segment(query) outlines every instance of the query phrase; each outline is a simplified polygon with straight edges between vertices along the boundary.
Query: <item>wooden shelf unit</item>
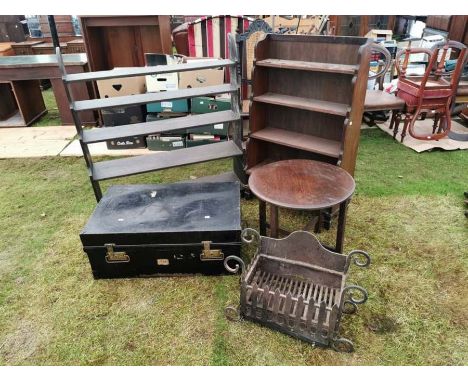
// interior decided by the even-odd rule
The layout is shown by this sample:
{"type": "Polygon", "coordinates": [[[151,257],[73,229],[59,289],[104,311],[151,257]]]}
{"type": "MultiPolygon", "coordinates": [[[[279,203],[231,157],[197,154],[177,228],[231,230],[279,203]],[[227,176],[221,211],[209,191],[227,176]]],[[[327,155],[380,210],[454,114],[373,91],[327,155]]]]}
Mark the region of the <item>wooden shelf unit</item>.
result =
{"type": "Polygon", "coordinates": [[[103,180],[117,178],[191,164],[232,157],[234,174],[245,184],[245,176],[242,159],[242,129],[240,116],[239,87],[237,75],[238,57],[234,36],[229,34],[229,44],[230,60],[222,60],[215,66],[212,62],[203,65],[199,63],[122,69],[117,70],[74,74],[67,74],[60,51],[57,49],[57,57],[65,86],[70,107],[88,170],[90,179],[97,201],[101,200],[102,194],[99,182],[103,180]],[[166,92],[139,94],[129,96],[79,101],[74,101],[69,88],[76,82],[89,82],[101,79],[128,77],[211,68],[227,67],[230,73],[230,83],[216,86],[184,89],[166,92]],[[208,145],[182,149],[178,150],[104,161],[94,162],[87,145],[113,139],[170,132],[217,123],[231,123],[232,140],[225,141],[208,145]],[[139,105],[167,100],[184,99],[199,96],[206,96],[231,93],[231,110],[149,122],[103,128],[83,129],[80,114],[85,111],[133,105],[139,105]]]}
{"type": "Polygon", "coordinates": [[[268,34],[257,43],[252,81],[253,87],[250,108],[250,132],[246,155],[246,169],[248,174],[257,166],[274,161],[288,159],[314,159],[341,166],[352,175],[354,174],[369,67],[371,40],[366,38],[348,37],[268,34]]]}
{"type": "Polygon", "coordinates": [[[129,15],[95,16],[87,15],[80,17],[81,28],[89,65],[91,71],[103,71],[112,69],[116,67],[145,67],[144,53],[157,53],[172,54],[172,49],[170,27],[170,15],[129,15]]]}

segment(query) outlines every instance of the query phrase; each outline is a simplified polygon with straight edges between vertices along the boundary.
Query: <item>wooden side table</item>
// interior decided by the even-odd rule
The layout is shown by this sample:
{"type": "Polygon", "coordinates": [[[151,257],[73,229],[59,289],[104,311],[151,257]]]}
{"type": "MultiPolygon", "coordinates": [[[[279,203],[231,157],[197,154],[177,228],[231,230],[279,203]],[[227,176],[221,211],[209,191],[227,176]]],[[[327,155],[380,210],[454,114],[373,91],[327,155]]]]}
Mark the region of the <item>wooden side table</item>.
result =
{"type": "MultiPolygon", "coordinates": [[[[62,77],[57,61],[57,56],[53,55],[32,55],[0,57],[0,83],[7,83],[11,85],[16,98],[17,113],[21,118],[14,117],[13,119],[2,122],[3,127],[13,127],[28,126],[46,112],[38,80],[45,79],[50,79],[59,111],[62,125],[74,124],[62,77]]],[[[65,54],[63,57],[68,73],[82,73],[88,71],[86,54],[65,54]]],[[[83,83],[72,84],[72,92],[75,100],[86,100],[93,96],[93,92],[83,83]]],[[[96,121],[93,111],[84,111],[82,115],[82,122],[87,125],[95,125],[96,121]]],[[[0,105],[5,101],[0,97],[0,105]]]]}
{"type": "Polygon", "coordinates": [[[266,236],[266,203],[270,203],[270,237],[278,238],[279,223],[278,207],[301,210],[317,211],[339,205],[338,226],[334,250],[341,253],[343,248],[346,214],[346,208],[355,188],[354,179],[342,168],[326,163],[309,160],[286,160],[268,164],[254,170],[249,179],[249,187],[253,194],[257,196],[259,201],[260,234],[266,236]]]}

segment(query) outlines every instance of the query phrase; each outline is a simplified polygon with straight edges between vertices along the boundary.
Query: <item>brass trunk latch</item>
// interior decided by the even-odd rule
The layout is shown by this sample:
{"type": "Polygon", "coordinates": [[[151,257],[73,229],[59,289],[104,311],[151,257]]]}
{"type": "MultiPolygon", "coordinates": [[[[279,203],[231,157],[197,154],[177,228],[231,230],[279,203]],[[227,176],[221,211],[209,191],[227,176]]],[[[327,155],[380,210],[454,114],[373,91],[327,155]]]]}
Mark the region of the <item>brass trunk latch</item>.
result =
{"type": "Polygon", "coordinates": [[[201,261],[216,260],[220,260],[224,259],[224,255],[222,251],[219,249],[211,249],[210,246],[212,242],[210,241],[202,241],[203,246],[203,250],[200,256],[201,261]]]}
{"type": "Polygon", "coordinates": [[[107,252],[105,259],[106,257],[106,262],[111,263],[129,262],[130,261],[130,257],[125,253],[127,252],[114,252],[114,245],[116,244],[105,244],[105,245],[107,252]]]}

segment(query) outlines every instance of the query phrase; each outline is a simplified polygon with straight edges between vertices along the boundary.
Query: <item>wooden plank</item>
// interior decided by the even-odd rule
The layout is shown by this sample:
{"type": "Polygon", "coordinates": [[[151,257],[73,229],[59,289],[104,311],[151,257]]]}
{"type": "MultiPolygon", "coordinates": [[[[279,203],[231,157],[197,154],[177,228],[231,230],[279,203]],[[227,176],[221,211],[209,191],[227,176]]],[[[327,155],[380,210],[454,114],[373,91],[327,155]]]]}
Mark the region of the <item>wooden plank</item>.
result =
{"type": "Polygon", "coordinates": [[[71,108],[77,111],[93,110],[116,107],[122,107],[126,106],[147,104],[148,103],[189,98],[201,96],[211,96],[219,94],[236,92],[238,88],[228,84],[223,85],[195,88],[190,88],[172,91],[158,92],[126,96],[98,99],[80,101],[76,101],[71,104],[71,108]]]}
{"type": "Polygon", "coordinates": [[[156,121],[126,125],[115,126],[103,128],[96,128],[88,130],[84,130],[82,139],[84,143],[89,144],[114,139],[135,136],[140,136],[170,132],[194,127],[234,121],[240,119],[240,115],[229,110],[218,112],[195,115],[185,117],[173,118],[156,121]]]}
{"type": "Polygon", "coordinates": [[[69,83],[73,82],[102,80],[106,79],[130,77],[178,72],[190,71],[204,69],[212,69],[234,65],[236,64],[233,60],[227,59],[221,59],[214,62],[210,61],[206,62],[197,62],[181,64],[148,66],[142,67],[118,68],[111,70],[92,72],[74,74],[70,74],[63,77],[64,82],[69,83]]]}
{"type": "Polygon", "coordinates": [[[276,93],[269,92],[262,95],[254,97],[253,100],[259,102],[300,109],[335,115],[346,116],[348,109],[348,105],[337,103],[308,98],[285,95],[276,93]]]}
{"type": "Polygon", "coordinates": [[[179,150],[132,157],[94,163],[92,170],[93,179],[98,181],[115,178],[144,173],[162,169],[225,158],[242,155],[242,151],[237,147],[233,141],[222,142],[211,144],[209,148],[205,146],[200,146],[179,150]]]}
{"type": "Polygon", "coordinates": [[[332,157],[339,158],[342,144],[341,142],[310,135],[295,132],[290,130],[286,130],[270,127],[265,128],[249,135],[251,136],[249,137],[261,140],[283,145],[332,157]]]}
{"type": "Polygon", "coordinates": [[[298,70],[318,72],[324,72],[345,74],[352,75],[357,71],[358,67],[357,65],[353,65],[330,63],[303,61],[290,60],[278,59],[269,58],[269,59],[260,60],[255,63],[256,66],[265,67],[269,67],[285,69],[298,70]]]}

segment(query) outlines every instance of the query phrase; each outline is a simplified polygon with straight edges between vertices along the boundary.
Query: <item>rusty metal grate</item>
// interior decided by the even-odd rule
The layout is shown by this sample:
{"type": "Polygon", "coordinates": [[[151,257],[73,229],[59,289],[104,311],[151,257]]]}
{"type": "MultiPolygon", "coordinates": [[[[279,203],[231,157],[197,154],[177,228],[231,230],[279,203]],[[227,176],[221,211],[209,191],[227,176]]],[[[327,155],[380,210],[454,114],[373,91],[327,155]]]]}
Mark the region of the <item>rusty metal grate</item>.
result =
{"type": "Polygon", "coordinates": [[[358,304],[364,303],[367,299],[367,293],[363,288],[353,285],[345,286],[346,276],[352,260],[357,266],[366,267],[370,264],[370,257],[364,251],[353,251],[346,256],[325,249],[311,232],[297,231],[283,239],[276,239],[260,236],[255,230],[247,229],[242,232],[243,241],[249,243],[258,241],[258,250],[247,270],[242,260],[233,256],[226,258],[225,267],[231,272],[236,272],[242,267],[240,299],[240,310],[229,307],[226,311],[227,316],[232,319],[236,315],[251,320],[301,339],[323,346],[330,346],[338,351],[354,351],[352,342],[338,335],[341,317],[344,312],[350,314],[356,312],[358,304]],[[238,263],[234,268],[230,266],[231,261],[238,263]],[[357,292],[361,295],[357,299],[353,294],[357,292]]]}

